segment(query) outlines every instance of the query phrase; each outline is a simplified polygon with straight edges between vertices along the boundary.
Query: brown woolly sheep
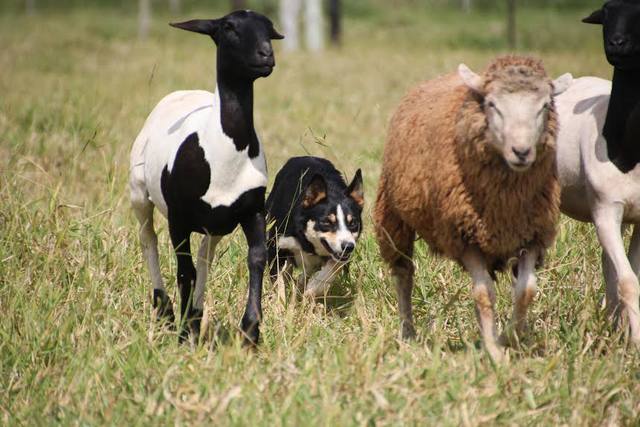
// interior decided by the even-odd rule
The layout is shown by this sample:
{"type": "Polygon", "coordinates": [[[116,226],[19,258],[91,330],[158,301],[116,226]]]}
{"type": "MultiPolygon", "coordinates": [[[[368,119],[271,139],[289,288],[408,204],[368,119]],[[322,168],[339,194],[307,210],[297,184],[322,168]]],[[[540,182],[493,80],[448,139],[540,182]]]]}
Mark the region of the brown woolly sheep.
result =
{"type": "Polygon", "coordinates": [[[572,79],[567,73],[553,82],[548,78],[541,61],[527,57],[507,56],[496,59],[480,77],[461,63],[458,72],[423,83],[405,97],[391,120],[374,214],[376,233],[383,259],[389,264],[396,283],[403,338],[415,335],[410,301],[413,284],[413,245],[416,233],[426,241],[433,251],[458,261],[472,277],[476,310],[485,346],[493,360],[500,360],[503,354],[497,340],[494,313],[495,292],[493,284],[495,272],[504,269],[509,259],[517,257],[518,262],[514,279],[514,324],[516,333],[524,332],[527,309],[536,292],[535,267],[553,241],[559,214],[559,187],[554,166],[557,119],[552,97],[566,90],[572,79]]]}

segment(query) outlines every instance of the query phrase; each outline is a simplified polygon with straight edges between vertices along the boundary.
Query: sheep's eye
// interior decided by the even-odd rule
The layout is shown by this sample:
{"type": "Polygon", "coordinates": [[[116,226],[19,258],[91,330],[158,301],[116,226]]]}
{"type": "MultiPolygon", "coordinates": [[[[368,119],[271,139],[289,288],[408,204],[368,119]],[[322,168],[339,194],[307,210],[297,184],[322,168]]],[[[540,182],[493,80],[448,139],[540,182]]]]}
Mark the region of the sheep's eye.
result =
{"type": "Polygon", "coordinates": [[[230,22],[225,22],[224,27],[225,31],[232,32],[236,33],[236,29],[234,24],[230,22]]]}

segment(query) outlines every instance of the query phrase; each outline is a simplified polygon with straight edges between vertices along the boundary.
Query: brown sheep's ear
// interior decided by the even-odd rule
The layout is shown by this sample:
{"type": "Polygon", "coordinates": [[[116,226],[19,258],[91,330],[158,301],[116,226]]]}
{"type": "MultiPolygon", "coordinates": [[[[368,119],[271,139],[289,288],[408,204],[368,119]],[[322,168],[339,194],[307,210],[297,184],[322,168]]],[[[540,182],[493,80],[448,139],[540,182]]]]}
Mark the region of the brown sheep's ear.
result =
{"type": "Polygon", "coordinates": [[[583,23],[593,24],[597,24],[602,25],[603,23],[604,14],[602,9],[600,9],[595,11],[590,15],[582,20],[583,23]]]}
{"type": "Polygon", "coordinates": [[[345,193],[350,197],[362,208],[364,205],[364,195],[362,174],[360,168],[356,172],[354,177],[352,181],[349,185],[345,193]]]}
{"type": "Polygon", "coordinates": [[[484,88],[484,79],[480,76],[474,72],[467,66],[464,64],[460,64],[458,68],[458,74],[466,86],[474,92],[482,96],[486,95],[484,88]]]}
{"type": "Polygon", "coordinates": [[[312,177],[312,178],[304,193],[302,203],[303,208],[310,208],[316,205],[325,199],[327,195],[326,183],[324,179],[321,175],[317,174],[312,177]]]}

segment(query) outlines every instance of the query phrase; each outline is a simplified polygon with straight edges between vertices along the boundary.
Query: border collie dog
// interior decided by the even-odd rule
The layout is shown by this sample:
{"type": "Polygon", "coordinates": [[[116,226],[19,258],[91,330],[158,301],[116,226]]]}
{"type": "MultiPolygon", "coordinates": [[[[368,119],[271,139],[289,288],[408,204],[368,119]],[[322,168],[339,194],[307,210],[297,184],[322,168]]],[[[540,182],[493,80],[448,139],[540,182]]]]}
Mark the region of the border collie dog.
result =
{"type": "Polygon", "coordinates": [[[247,342],[253,344],[258,342],[261,311],[262,279],[266,261],[264,202],[267,180],[266,163],[263,148],[255,132],[253,121],[253,84],[257,78],[270,76],[275,63],[271,39],[283,39],[267,17],[251,11],[237,11],[218,19],[189,21],[170,25],[181,29],[206,35],[212,38],[217,47],[217,85],[215,93],[197,90],[174,92],[165,97],[150,114],[135,142],[131,153],[130,186],[132,207],[140,224],[140,240],[149,268],[153,285],[153,304],[159,317],[172,322],[174,318],[172,303],[165,289],[158,261],[157,238],[153,224],[153,212],[156,207],[168,220],[170,236],[177,260],[177,280],[180,291],[182,324],[180,339],[185,340],[191,332],[197,340],[203,311],[204,289],[208,271],[217,242],[240,225],[246,237],[248,246],[249,294],[241,325],[247,342]],[[191,256],[190,237],[193,232],[204,234],[195,268],[191,256]]]}
{"type": "Polygon", "coordinates": [[[364,203],[363,184],[360,168],[358,169],[351,183],[347,186],[341,174],[336,169],[332,163],[325,159],[307,156],[291,158],[277,174],[273,188],[267,200],[267,214],[269,222],[276,222],[269,231],[268,248],[268,262],[271,266],[270,273],[272,281],[278,280],[280,275],[294,266],[303,269],[303,278],[310,277],[304,289],[304,296],[313,297],[325,295],[337,270],[346,264],[354,250],[362,229],[361,214],[364,203]]]}

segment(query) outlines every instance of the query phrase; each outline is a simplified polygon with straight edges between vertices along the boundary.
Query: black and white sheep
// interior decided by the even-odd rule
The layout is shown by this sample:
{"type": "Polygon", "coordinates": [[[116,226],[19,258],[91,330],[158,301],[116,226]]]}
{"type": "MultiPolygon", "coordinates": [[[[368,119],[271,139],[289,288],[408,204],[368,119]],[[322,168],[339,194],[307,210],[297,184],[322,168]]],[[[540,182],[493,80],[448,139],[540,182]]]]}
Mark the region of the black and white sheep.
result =
{"type": "Polygon", "coordinates": [[[149,267],[153,286],[153,304],[160,318],[174,320],[172,303],[165,289],[158,260],[157,239],[153,224],[153,212],[156,207],[168,219],[170,236],[177,258],[177,281],[180,290],[182,325],[180,336],[183,341],[191,331],[197,337],[203,312],[204,288],[216,245],[222,236],[231,233],[240,223],[249,245],[248,265],[250,274],[248,299],[241,326],[247,342],[258,343],[261,314],[262,277],[266,261],[264,204],[267,175],[264,151],[254,129],[253,116],[253,83],[257,78],[270,76],[275,64],[271,40],[284,38],[275,30],[270,19],[251,11],[236,11],[219,19],[186,21],[171,26],[211,36],[217,47],[217,87],[215,93],[204,91],[180,91],[169,94],[151,112],[135,142],[131,153],[130,180],[131,204],[141,226],[140,233],[141,245],[149,267]],[[191,257],[190,238],[192,232],[204,234],[195,269],[191,257]]]}
{"type": "Polygon", "coordinates": [[[614,67],[613,82],[593,77],[579,78],[557,101],[560,125],[558,140],[557,169],[562,189],[561,211],[576,220],[594,223],[599,241],[602,247],[602,265],[605,278],[607,310],[617,320],[623,312],[629,320],[631,342],[640,347],[640,313],[639,309],[640,289],[637,276],[640,271],[640,162],[640,5],[637,1],[611,0],[582,22],[603,25],[604,46],[607,58],[614,67]],[[621,229],[629,224],[635,225],[627,256],[625,249],[621,229]]]}

